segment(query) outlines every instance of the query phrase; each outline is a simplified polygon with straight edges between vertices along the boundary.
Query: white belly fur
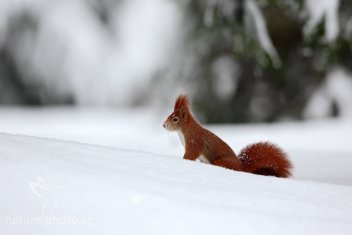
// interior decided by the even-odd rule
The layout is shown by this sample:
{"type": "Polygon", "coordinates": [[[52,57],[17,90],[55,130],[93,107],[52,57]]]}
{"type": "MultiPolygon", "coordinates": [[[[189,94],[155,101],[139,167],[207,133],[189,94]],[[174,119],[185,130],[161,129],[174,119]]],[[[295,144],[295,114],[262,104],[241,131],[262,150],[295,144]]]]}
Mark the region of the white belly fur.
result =
{"type": "Polygon", "coordinates": [[[185,147],[185,141],[183,133],[180,131],[177,132],[177,133],[180,139],[180,140],[184,147],[185,147]]]}
{"type": "Polygon", "coordinates": [[[201,155],[195,160],[197,161],[208,164],[210,163],[208,159],[203,155],[201,155]]]}

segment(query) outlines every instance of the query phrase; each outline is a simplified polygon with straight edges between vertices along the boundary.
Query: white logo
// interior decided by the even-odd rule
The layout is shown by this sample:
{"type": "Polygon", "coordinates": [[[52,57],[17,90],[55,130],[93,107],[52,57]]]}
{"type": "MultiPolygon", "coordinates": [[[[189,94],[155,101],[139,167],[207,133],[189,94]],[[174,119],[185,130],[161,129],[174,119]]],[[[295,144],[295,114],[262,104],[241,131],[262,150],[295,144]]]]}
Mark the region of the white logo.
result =
{"type": "Polygon", "coordinates": [[[35,182],[31,182],[29,183],[32,190],[34,194],[43,200],[44,200],[42,208],[42,216],[43,218],[46,214],[51,213],[55,210],[58,204],[59,199],[62,193],[62,190],[67,187],[65,186],[53,186],[47,183],[42,177],[38,176],[36,176],[36,180],[35,182]]]}

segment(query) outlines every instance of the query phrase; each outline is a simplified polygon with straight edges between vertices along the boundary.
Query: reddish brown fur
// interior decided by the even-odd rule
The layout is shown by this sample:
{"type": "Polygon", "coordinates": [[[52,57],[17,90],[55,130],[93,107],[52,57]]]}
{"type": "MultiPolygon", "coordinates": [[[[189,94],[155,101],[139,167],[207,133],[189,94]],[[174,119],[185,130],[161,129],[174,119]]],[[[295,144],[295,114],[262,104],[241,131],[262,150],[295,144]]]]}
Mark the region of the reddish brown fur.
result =
{"type": "Polygon", "coordinates": [[[242,163],[242,170],[246,172],[255,173],[264,175],[268,175],[285,178],[291,176],[292,163],[288,160],[286,154],[280,148],[275,145],[271,143],[265,142],[260,142],[248,146],[243,149],[240,153],[238,157],[242,163]]]}
{"type": "Polygon", "coordinates": [[[183,107],[188,107],[188,109],[190,104],[189,99],[189,97],[185,95],[180,95],[177,99],[175,103],[174,110],[174,111],[182,108],[183,107]]]}
{"type": "Polygon", "coordinates": [[[288,177],[291,175],[290,171],[292,167],[284,152],[281,149],[274,145],[269,143],[259,143],[248,146],[243,150],[241,152],[238,159],[234,152],[224,141],[208,130],[202,127],[198,121],[194,117],[190,109],[189,98],[181,94],[175,102],[174,111],[167,119],[164,124],[164,127],[170,131],[178,131],[183,134],[185,142],[185,153],[183,158],[189,160],[196,160],[202,155],[206,158],[209,163],[215,165],[238,171],[242,171],[264,175],[270,175],[280,177],[288,177]]]}

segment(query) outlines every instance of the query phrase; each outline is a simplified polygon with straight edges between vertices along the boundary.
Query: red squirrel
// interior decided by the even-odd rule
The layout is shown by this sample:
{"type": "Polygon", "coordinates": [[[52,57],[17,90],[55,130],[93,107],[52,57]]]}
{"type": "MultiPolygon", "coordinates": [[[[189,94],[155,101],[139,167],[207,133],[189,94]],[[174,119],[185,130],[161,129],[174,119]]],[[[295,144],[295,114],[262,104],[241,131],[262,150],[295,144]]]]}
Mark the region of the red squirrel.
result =
{"type": "Polygon", "coordinates": [[[172,112],[162,126],[169,131],[177,132],[185,149],[184,159],[195,161],[198,160],[202,162],[230,169],[237,171],[241,171],[255,174],[280,177],[286,178],[291,176],[292,165],[283,150],[271,143],[267,142],[261,142],[249,145],[242,150],[237,157],[234,151],[221,139],[210,131],[204,128],[194,117],[190,109],[190,102],[188,96],[184,95],[180,95],[176,100],[173,113],[172,112]]]}

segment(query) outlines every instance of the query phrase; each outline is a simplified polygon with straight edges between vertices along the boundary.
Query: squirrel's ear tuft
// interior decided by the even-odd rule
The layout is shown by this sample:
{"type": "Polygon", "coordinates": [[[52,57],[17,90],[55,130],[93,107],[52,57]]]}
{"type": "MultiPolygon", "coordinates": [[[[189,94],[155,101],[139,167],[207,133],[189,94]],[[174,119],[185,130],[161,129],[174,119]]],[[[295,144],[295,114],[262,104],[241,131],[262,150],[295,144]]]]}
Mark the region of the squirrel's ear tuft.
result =
{"type": "Polygon", "coordinates": [[[177,99],[175,103],[174,110],[177,110],[183,108],[181,107],[188,108],[190,104],[189,97],[186,95],[180,95],[177,99]]]}

